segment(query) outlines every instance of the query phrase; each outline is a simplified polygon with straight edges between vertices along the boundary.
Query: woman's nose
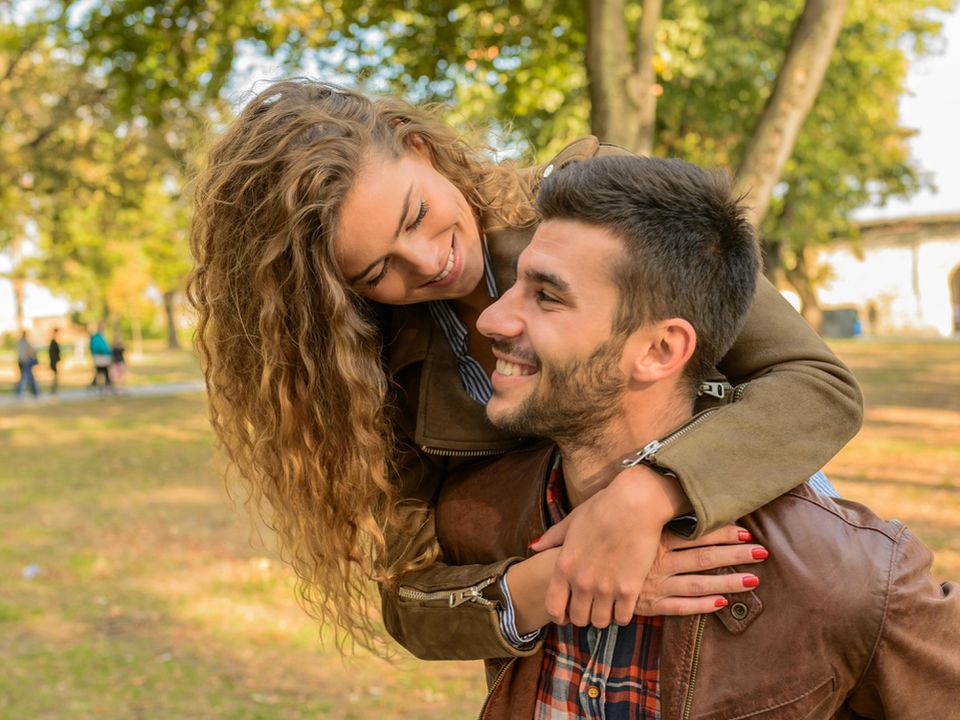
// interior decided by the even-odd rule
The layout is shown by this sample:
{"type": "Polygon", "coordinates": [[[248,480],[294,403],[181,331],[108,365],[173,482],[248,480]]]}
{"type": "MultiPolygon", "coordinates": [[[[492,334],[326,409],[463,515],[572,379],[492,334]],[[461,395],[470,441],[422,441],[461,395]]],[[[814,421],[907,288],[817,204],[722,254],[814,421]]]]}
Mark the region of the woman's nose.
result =
{"type": "Polygon", "coordinates": [[[425,278],[432,278],[442,271],[446,258],[441,258],[442,250],[440,243],[424,235],[419,235],[408,238],[401,251],[402,260],[415,272],[425,278]]]}

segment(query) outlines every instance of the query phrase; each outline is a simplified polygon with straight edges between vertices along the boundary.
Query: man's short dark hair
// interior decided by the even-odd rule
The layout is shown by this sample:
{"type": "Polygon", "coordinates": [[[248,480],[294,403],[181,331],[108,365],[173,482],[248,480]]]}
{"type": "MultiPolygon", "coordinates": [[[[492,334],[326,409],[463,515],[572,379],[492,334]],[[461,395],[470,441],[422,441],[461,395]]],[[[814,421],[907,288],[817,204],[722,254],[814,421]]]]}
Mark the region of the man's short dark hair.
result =
{"type": "Polygon", "coordinates": [[[728,174],[708,171],[682,160],[632,156],[607,156],[568,165],[545,180],[539,189],[537,206],[543,220],[575,220],[603,228],[625,240],[626,257],[612,269],[612,277],[619,290],[619,303],[613,329],[616,334],[628,334],[644,324],[676,316],[688,320],[697,332],[697,346],[684,372],[692,382],[704,378],[730,347],[740,331],[753,298],[759,267],[759,255],[753,229],[734,194],[728,174]]]}

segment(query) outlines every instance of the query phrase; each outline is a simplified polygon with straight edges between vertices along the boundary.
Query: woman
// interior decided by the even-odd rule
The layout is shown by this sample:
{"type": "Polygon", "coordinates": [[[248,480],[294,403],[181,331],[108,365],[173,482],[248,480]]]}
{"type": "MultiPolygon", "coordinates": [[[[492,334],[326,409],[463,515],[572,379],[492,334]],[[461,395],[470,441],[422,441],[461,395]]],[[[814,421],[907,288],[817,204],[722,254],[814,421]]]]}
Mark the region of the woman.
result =
{"type": "MultiPolygon", "coordinates": [[[[435,541],[430,508],[444,476],[472,460],[497,458],[522,443],[490,427],[483,414],[493,356],[473,324],[496,292],[511,285],[515,258],[530,239],[536,220],[530,201],[540,179],[567,162],[618,150],[583,138],[547,165],[525,171],[494,163],[432,115],[397,99],[377,99],[311,80],[275,83],[252,100],[211,150],[197,185],[192,247],[197,263],[190,281],[190,297],[199,314],[198,338],[209,394],[212,424],[256,507],[265,513],[298,577],[304,607],[366,644],[376,635],[365,601],[368,580],[380,581],[385,625],[402,644],[422,658],[488,657],[523,652],[500,625],[505,600],[499,580],[517,557],[495,566],[447,567],[435,541]]],[[[767,282],[760,291],[747,326],[720,368],[738,389],[741,400],[697,421],[656,460],[675,480],[638,465],[578,511],[582,522],[569,524],[563,550],[574,572],[583,572],[585,552],[599,542],[595,527],[614,518],[633,544],[602,552],[612,569],[634,563],[639,547],[649,567],[663,524],[685,505],[696,514],[698,534],[717,528],[776,497],[818,468],[796,465],[798,457],[822,463],[860,427],[860,393],[851,375],[767,282]]]]}

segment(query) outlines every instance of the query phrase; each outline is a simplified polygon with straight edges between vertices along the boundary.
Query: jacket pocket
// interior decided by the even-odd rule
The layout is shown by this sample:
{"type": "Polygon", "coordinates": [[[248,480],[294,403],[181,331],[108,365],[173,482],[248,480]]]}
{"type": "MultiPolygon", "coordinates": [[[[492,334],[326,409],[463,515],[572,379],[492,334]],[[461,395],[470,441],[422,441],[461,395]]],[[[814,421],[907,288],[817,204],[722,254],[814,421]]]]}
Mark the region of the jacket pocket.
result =
{"type": "Polygon", "coordinates": [[[704,714],[694,713],[691,720],[827,720],[835,715],[835,702],[836,678],[832,676],[815,684],[807,690],[784,693],[785,697],[780,696],[770,697],[764,701],[752,701],[744,697],[735,705],[721,711],[715,711],[704,714]]]}

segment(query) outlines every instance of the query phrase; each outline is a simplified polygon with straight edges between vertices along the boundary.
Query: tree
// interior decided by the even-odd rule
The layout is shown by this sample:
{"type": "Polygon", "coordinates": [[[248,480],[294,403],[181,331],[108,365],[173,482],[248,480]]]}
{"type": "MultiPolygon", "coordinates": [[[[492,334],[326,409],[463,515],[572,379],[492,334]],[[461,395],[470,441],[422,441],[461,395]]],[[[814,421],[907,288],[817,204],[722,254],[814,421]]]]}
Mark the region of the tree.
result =
{"type": "Polygon", "coordinates": [[[361,59],[350,53],[337,70],[368,73],[412,96],[453,97],[456,109],[470,120],[491,115],[509,120],[513,138],[530,141],[543,159],[588,127],[621,145],[738,171],[742,186],[752,189],[771,275],[788,277],[812,306],[816,273],[804,270],[803,247],[851,230],[849,211],[865,203],[915,191],[924,180],[908,155],[909,130],[899,126],[896,111],[910,52],[921,55],[940,28],[928,11],[951,9],[951,0],[893,0],[880,6],[865,0],[852,0],[840,27],[845,1],[676,0],[660,8],[658,3],[594,0],[580,4],[553,2],[530,8],[521,3],[483,4],[469,15],[456,4],[433,1],[377,4],[381,10],[360,14],[354,29],[344,33],[361,59]],[[386,50],[363,54],[363,36],[373,29],[385,39],[386,50]],[[638,117],[643,103],[657,108],[654,132],[639,129],[638,117]],[[444,54],[418,52],[423,46],[450,49],[444,54]],[[656,29],[652,57],[647,43],[652,24],[656,29]],[[393,62],[388,73],[376,74],[387,58],[393,62]],[[829,71],[824,73],[834,40],[836,45],[829,71]],[[431,17],[442,18],[431,28],[431,17]]]}
{"type": "MultiPolygon", "coordinates": [[[[83,302],[90,320],[114,320],[131,311],[129,291],[139,268],[150,269],[167,302],[171,344],[176,341],[172,307],[187,270],[186,217],[181,213],[178,230],[160,236],[142,218],[175,212],[167,207],[183,205],[178,195],[188,173],[189,149],[196,144],[197,128],[223,108],[222,100],[206,95],[201,77],[166,77],[172,87],[186,80],[178,95],[161,83],[161,94],[150,95],[159,83],[147,73],[162,57],[152,48],[146,57],[137,56],[138,46],[113,46],[98,34],[109,11],[87,5],[87,15],[81,14],[82,7],[53,2],[34,4],[31,15],[15,15],[0,4],[0,115],[4,130],[0,142],[0,248],[22,242],[28,223],[33,229],[41,258],[20,264],[18,272],[83,302]],[[132,67],[139,80],[123,72],[133,56],[144,65],[132,67]],[[158,178],[176,192],[156,192],[158,178]],[[139,255],[145,259],[140,266],[133,261],[139,255]]],[[[217,63],[204,61],[209,55],[193,56],[191,70],[201,74],[217,63]]],[[[126,42],[141,35],[128,27],[126,42]]]]}
{"type": "Polygon", "coordinates": [[[804,247],[849,229],[848,211],[866,202],[913,192],[923,181],[905,146],[910,131],[899,125],[896,113],[909,53],[921,54],[940,28],[928,11],[952,8],[952,0],[890,0],[880,5],[864,0],[676,0],[662,5],[658,0],[479,0],[468,4],[451,0],[335,0],[306,4],[290,0],[120,0],[107,6],[90,5],[62,30],[64,42],[81,49],[95,89],[108,93],[113,114],[144,123],[160,138],[173,137],[165,152],[181,170],[190,160],[184,132],[164,129],[217,120],[224,108],[221,98],[240,53],[272,52],[294,72],[305,66],[369,89],[398,91],[416,101],[448,101],[458,125],[482,124],[498,136],[492,143],[546,158],[589,127],[630,147],[740,171],[741,182],[753,190],[770,271],[802,282],[804,247]],[[850,2],[828,71],[822,74],[844,4],[850,2]],[[822,18],[828,30],[808,32],[822,18]],[[178,46],[170,53],[170,33],[175,32],[178,46]]]}

